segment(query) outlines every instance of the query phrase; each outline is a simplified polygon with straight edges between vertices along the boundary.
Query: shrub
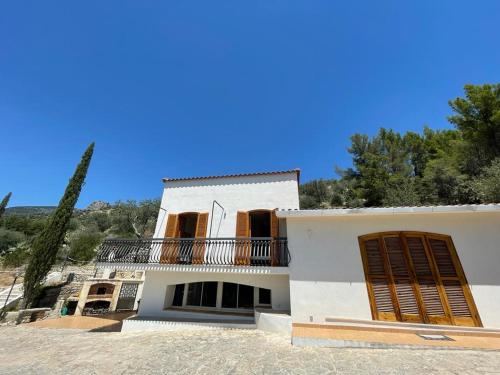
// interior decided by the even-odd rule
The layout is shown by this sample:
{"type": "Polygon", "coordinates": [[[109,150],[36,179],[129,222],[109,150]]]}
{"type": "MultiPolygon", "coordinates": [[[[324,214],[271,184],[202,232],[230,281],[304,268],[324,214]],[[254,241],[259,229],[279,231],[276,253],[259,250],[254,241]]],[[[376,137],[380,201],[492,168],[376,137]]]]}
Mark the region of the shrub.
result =
{"type": "Polygon", "coordinates": [[[93,259],[95,255],[95,250],[100,244],[102,240],[102,236],[100,233],[88,231],[84,231],[82,232],[77,232],[70,236],[69,246],[70,248],[69,255],[72,259],[80,261],[89,261],[93,259]]]}
{"type": "Polygon", "coordinates": [[[2,228],[0,228],[0,255],[2,255],[7,252],[8,249],[23,241],[26,237],[22,233],[2,228]]]}

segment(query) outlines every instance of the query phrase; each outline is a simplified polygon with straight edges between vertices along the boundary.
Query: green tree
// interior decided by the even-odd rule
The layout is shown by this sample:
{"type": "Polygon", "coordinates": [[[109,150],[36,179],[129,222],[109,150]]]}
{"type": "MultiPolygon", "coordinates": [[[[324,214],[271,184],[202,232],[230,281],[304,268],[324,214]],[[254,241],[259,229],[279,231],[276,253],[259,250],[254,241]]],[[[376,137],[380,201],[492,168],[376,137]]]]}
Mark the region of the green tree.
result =
{"type": "Polygon", "coordinates": [[[95,250],[100,244],[102,240],[102,236],[100,233],[91,231],[83,231],[81,232],[77,232],[70,236],[69,247],[70,247],[69,256],[71,258],[78,261],[89,261],[93,259],[95,255],[95,250]]]}
{"type": "Polygon", "coordinates": [[[7,267],[19,267],[27,263],[29,259],[31,250],[30,245],[27,241],[23,241],[18,243],[7,251],[3,258],[3,265],[7,267]]]}
{"type": "Polygon", "coordinates": [[[138,203],[134,201],[118,202],[111,212],[111,220],[113,225],[112,232],[119,235],[131,236],[139,238],[153,236],[160,203],[160,199],[153,199],[151,200],[145,200],[138,203]]]}
{"type": "Polygon", "coordinates": [[[51,216],[46,226],[42,232],[34,241],[32,245],[32,255],[25,274],[24,283],[24,305],[29,307],[32,304],[40,290],[41,283],[56,260],[56,256],[64,238],[66,232],[87,173],[92,156],[94,147],[94,143],[92,143],[83,154],[82,159],[67,186],[64,194],[58,206],[51,216]]]}
{"type": "Polygon", "coordinates": [[[349,150],[353,157],[353,162],[355,170],[348,173],[351,179],[353,179],[357,182],[355,186],[360,189],[363,198],[366,206],[378,206],[382,205],[387,195],[387,191],[388,187],[404,179],[410,178],[414,176],[414,169],[411,163],[411,158],[410,151],[405,138],[395,131],[381,128],[376,136],[369,138],[367,135],[357,134],[351,137],[351,146],[349,150]]]}
{"type": "Polygon", "coordinates": [[[2,217],[5,211],[12,194],[10,191],[2,200],[0,203],[0,218],[2,217]]]}
{"type": "Polygon", "coordinates": [[[44,217],[33,217],[29,216],[13,215],[8,214],[1,221],[1,225],[7,229],[24,233],[26,236],[30,237],[38,234],[42,231],[45,226],[47,219],[44,217]]]}
{"type": "Polygon", "coordinates": [[[9,230],[4,228],[0,228],[0,255],[2,255],[7,252],[7,250],[14,246],[18,243],[24,240],[25,240],[25,236],[21,232],[9,230]]]}
{"type": "Polygon", "coordinates": [[[313,208],[321,208],[319,207],[327,208],[330,206],[332,195],[332,180],[327,180],[319,179],[303,184],[299,187],[300,201],[300,207],[304,209],[313,208]]]}
{"type": "Polygon", "coordinates": [[[490,166],[484,168],[479,178],[474,181],[474,185],[475,189],[478,193],[481,201],[489,203],[500,203],[500,158],[496,158],[490,166]]]}
{"type": "Polygon", "coordinates": [[[450,105],[455,114],[447,118],[461,132],[466,143],[464,148],[461,153],[462,157],[461,163],[462,170],[469,175],[478,175],[482,169],[490,164],[492,160],[500,156],[500,84],[486,85],[465,85],[465,98],[457,98],[449,102],[450,105]]]}
{"type": "Polygon", "coordinates": [[[402,178],[400,179],[392,179],[388,185],[385,194],[385,196],[382,202],[383,206],[389,206],[393,207],[404,206],[416,206],[421,203],[421,199],[420,194],[418,190],[417,181],[415,178],[402,178]]]}

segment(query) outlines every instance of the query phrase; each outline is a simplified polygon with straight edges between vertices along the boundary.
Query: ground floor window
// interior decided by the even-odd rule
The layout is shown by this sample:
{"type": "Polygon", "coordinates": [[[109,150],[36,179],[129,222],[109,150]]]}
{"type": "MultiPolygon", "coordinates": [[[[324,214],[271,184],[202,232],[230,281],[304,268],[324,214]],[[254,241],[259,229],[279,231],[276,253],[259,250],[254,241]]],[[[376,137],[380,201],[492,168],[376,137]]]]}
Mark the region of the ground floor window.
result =
{"type": "Polygon", "coordinates": [[[179,307],[183,305],[183,298],[185,286],[185,284],[177,284],[175,287],[174,295],[172,303],[172,306],[177,306],[179,307]]]}
{"type": "Polygon", "coordinates": [[[187,301],[186,305],[194,306],[215,307],[217,298],[217,282],[198,282],[196,283],[190,283],[188,288],[187,301]]]}
{"type": "Polygon", "coordinates": [[[271,289],[259,288],[259,305],[270,305],[271,303],[271,289]]]}
{"type": "Polygon", "coordinates": [[[254,287],[246,285],[231,283],[227,283],[223,283],[222,304],[222,308],[237,308],[250,309],[254,307],[254,287]]]}
{"type": "Polygon", "coordinates": [[[167,288],[167,298],[165,306],[182,307],[201,307],[231,309],[253,309],[256,305],[271,306],[271,290],[269,289],[255,287],[248,285],[227,282],[207,281],[193,283],[172,285],[167,288]]]}

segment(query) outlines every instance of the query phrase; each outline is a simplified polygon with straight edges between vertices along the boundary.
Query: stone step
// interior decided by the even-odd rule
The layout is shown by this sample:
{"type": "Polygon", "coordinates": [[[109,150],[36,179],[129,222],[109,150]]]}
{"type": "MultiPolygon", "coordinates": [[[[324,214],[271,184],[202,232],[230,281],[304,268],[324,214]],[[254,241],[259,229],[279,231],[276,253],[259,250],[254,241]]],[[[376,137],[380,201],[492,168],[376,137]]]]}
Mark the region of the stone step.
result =
{"type": "Polygon", "coordinates": [[[121,332],[155,331],[188,330],[211,329],[255,329],[257,328],[254,320],[227,321],[200,319],[178,319],[172,318],[168,319],[132,317],[124,320],[123,319],[121,332]]]}
{"type": "Polygon", "coordinates": [[[465,336],[469,335],[474,336],[474,335],[485,336],[500,337],[500,329],[477,327],[453,326],[432,324],[397,322],[375,321],[370,321],[353,319],[333,318],[325,318],[326,323],[325,326],[330,326],[339,328],[354,329],[369,331],[388,332],[408,332],[424,334],[439,334],[460,335],[465,336]]]}

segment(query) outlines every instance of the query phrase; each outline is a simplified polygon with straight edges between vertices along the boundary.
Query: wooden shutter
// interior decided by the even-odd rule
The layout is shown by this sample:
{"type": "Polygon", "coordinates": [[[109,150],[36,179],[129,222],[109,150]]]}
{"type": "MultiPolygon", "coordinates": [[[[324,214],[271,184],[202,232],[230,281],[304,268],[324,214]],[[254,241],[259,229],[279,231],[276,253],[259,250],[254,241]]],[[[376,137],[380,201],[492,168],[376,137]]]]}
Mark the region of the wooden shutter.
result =
{"type": "Polygon", "coordinates": [[[402,238],[398,232],[392,235],[383,236],[382,239],[390,266],[388,268],[392,274],[392,279],[394,287],[393,289],[397,303],[396,309],[398,313],[399,320],[413,322],[422,322],[422,315],[417,301],[418,297],[418,291],[415,286],[414,279],[411,269],[408,262],[405,245],[402,238]]]}
{"type": "MultiPolygon", "coordinates": [[[[250,265],[251,246],[251,242],[247,239],[236,239],[235,244],[235,257],[234,261],[236,265],[250,265]]],[[[237,212],[236,231],[236,237],[249,238],[250,227],[249,212],[239,211],[237,212]]]]}
{"type": "Polygon", "coordinates": [[[171,238],[178,237],[178,215],[176,214],[169,214],[168,217],[167,224],[165,232],[165,237],[167,238],[171,238]]]}
{"type": "Polygon", "coordinates": [[[199,213],[198,215],[195,238],[206,238],[207,229],[208,223],[208,213],[199,213]]]}
{"type": "Polygon", "coordinates": [[[271,227],[270,229],[271,237],[275,238],[279,237],[279,220],[276,214],[277,209],[273,209],[275,210],[270,211],[270,219],[271,227]]]}
{"type": "Polygon", "coordinates": [[[392,320],[473,326],[481,326],[481,322],[462,268],[450,237],[446,236],[415,232],[387,232],[360,237],[360,245],[373,318],[379,320],[392,320]]]}
{"type": "Polygon", "coordinates": [[[391,291],[388,273],[386,270],[386,263],[383,256],[381,242],[377,236],[360,240],[360,245],[368,291],[373,318],[376,320],[386,320],[393,321],[397,320],[396,315],[395,305],[393,301],[393,292],[391,291]]]}
{"type": "Polygon", "coordinates": [[[165,237],[164,242],[162,246],[162,253],[160,259],[160,263],[173,264],[177,263],[179,254],[179,243],[170,239],[178,237],[178,214],[169,214],[165,231],[165,237]]]}
{"type": "Polygon", "coordinates": [[[480,318],[459,259],[450,237],[437,235],[428,235],[427,242],[429,246],[431,255],[434,261],[436,272],[440,281],[441,292],[447,304],[447,309],[450,315],[453,324],[463,326],[482,326],[480,318]]]}
{"type": "Polygon", "coordinates": [[[237,212],[236,229],[236,237],[248,237],[250,229],[249,214],[248,212],[240,211],[237,212]]]}
{"type": "Polygon", "coordinates": [[[199,213],[197,220],[196,232],[195,237],[196,237],[195,242],[193,245],[193,251],[192,264],[203,264],[204,260],[206,245],[206,237],[208,222],[208,213],[199,213]]]}
{"type": "Polygon", "coordinates": [[[452,324],[450,315],[445,308],[446,302],[442,297],[439,291],[438,278],[434,270],[426,244],[425,236],[420,234],[415,233],[406,235],[405,240],[408,249],[408,253],[412,263],[416,281],[416,285],[419,290],[421,298],[421,308],[424,315],[423,322],[438,324],[452,324]]]}

